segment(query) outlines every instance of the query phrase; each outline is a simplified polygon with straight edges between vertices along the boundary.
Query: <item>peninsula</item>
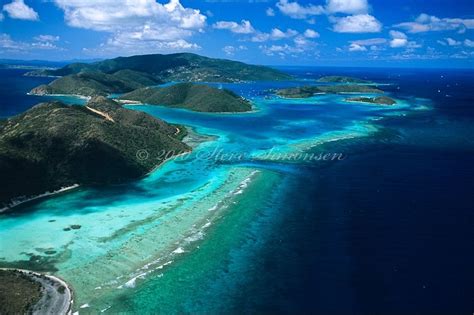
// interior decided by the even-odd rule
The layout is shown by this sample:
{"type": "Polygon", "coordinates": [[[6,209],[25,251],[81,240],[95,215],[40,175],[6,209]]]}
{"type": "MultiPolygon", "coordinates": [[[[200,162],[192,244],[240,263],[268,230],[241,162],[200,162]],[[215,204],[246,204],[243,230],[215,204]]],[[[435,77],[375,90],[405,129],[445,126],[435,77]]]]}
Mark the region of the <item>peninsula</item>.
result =
{"type": "Polygon", "coordinates": [[[250,111],[252,107],[251,103],[228,89],[220,89],[201,84],[183,83],[177,84],[165,87],[150,87],[139,89],[121,96],[118,100],[124,103],[128,101],[138,102],[143,104],[160,105],[172,107],[182,108],[194,111],[203,112],[243,112],[250,111]]]}
{"type": "Polygon", "coordinates": [[[56,70],[50,70],[46,69],[29,72],[25,75],[34,76],[57,76],[61,77],[48,84],[32,89],[30,93],[42,95],[51,94],[73,94],[85,96],[100,95],[106,95],[112,93],[125,93],[141,87],[156,85],[162,82],[232,82],[278,80],[286,80],[292,77],[287,74],[269,67],[252,65],[230,60],[210,58],[190,53],[180,53],[167,55],[157,54],[115,58],[88,64],[84,63],[75,63],[56,70]]]}
{"type": "Polygon", "coordinates": [[[8,208],[24,200],[53,191],[60,191],[67,187],[82,185],[95,185],[117,183],[144,175],[163,162],[165,155],[158,153],[164,151],[169,152],[168,157],[190,151],[190,147],[181,141],[186,134],[186,129],[181,126],[171,125],[142,112],[125,109],[114,101],[99,96],[91,99],[86,106],[68,106],[59,102],[42,103],[17,116],[8,119],[0,123],[0,173],[2,174],[3,188],[0,193],[0,208],[8,208]],[[140,157],[136,152],[144,152],[140,157]]]}

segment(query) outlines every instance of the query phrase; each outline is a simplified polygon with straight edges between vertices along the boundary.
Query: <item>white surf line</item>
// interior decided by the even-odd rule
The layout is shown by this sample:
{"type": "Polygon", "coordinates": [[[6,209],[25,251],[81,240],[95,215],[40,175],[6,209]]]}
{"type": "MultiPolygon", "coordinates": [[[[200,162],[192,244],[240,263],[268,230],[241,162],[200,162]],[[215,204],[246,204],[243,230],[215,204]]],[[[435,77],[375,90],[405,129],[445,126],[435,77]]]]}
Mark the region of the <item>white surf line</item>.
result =
{"type": "Polygon", "coordinates": [[[50,192],[49,191],[29,198],[24,197],[20,197],[15,199],[9,204],[3,208],[0,208],[0,213],[7,211],[19,205],[38,199],[50,196],[74,189],[80,186],[78,185],[80,184],[75,184],[70,186],[64,187],[58,190],[50,192]]]}
{"type": "Polygon", "coordinates": [[[101,116],[107,120],[108,120],[115,123],[115,122],[112,117],[108,114],[104,112],[94,109],[86,105],[85,107],[89,110],[101,116]]]}
{"type": "MultiPolygon", "coordinates": [[[[134,288],[138,279],[145,279],[150,274],[163,269],[174,262],[174,256],[189,252],[186,249],[189,244],[202,240],[204,238],[206,230],[213,224],[208,218],[207,222],[203,225],[196,229],[190,234],[177,243],[177,247],[169,252],[137,269],[130,274],[127,281],[117,287],[117,289],[134,288]],[[160,264],[163,261],[167,262],[160,264]]],[[[216,210],[223,207],[227,203],[231,202],[233,198],[243,193],[249,186],[257,174],[262,172],[259,170],[253,170],[247,177],[240,181],[236,187],[226,193],[220,201],[214,206],[216,210]]],[[[158,277],[164,276],[162,272],[158,277]]]]}

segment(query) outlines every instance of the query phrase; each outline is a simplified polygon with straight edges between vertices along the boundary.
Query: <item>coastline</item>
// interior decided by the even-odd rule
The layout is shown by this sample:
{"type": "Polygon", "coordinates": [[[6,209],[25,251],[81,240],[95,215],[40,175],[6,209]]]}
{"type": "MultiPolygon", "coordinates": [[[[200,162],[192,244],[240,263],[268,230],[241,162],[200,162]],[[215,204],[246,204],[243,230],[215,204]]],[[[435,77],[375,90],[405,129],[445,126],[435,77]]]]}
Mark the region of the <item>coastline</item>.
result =
{"type": "Polygon", "coordinates": [[[169,106],[153,104],[142,103],[142,102],[130,100],[121,100],[113,98],[113,100],[117,102],[122,105],[133,107],[134,106],[157,106],[165,108],[169,108],[183,110],[188,111],[194,113],[212,115],[230,115],[249,114],[256,113],[260,111],[260,109],[252,103],[252,109],[248,111],[240,112],[216,112],[194,111],[189,109],[173,106],[169,106]]]}
{"type": "Polygon", "coordinates": [[[30,197],[20,197],[16,198],[9,203],[6,207],[0,208],[0,214],[8,211],[22,204],[24,204],[32,201],[51,196],[55,195],[75,189],[81,186],[79,184],[75,184],[70,186],[69,186],[61,188],[61,189],[50,192],[48,191],[44,193],[30,197]]]}
{"type": "Polygon", "coordinates": [[[72,308],[74,303],[73,296],[73,291],[70,285],[65,281],[57,276],[39,273],[34,271],[15,268],[0,268],[0,270],[21,272],[23,274],[29,277],[33,280],[40,283],[42,287],[42,298],[33,306],[32,311],[33,314],[65,314],[69,315],[72,314],[72,308]],[[50,283],[43,281],[45,277],[50,283]],[[47,311],[43,310],[47,306],[47,311]],[[63,293],[59,291],[63,289],[63,293]]]}

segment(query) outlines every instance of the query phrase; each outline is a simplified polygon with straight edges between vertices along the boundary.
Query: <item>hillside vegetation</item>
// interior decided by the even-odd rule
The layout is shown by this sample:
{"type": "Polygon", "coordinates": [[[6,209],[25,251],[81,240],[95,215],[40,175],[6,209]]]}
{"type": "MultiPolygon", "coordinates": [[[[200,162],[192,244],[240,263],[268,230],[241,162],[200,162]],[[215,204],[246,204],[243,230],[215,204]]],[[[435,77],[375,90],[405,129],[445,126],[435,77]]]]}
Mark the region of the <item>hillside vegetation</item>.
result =
{"type": "Polygon", "coordinates": [[[205,85],[188,83],[181,83],[166,87],[148,88],[139,89],[121,96],[119,99],[137,101],[146,104],[159,105],[183,108],[195,111],[204,112],[241,112],[250,111],[252,108],[251,103],[229,90],[216,88],[205,85]]]}
{"type": "Polygon", "coordinates": [[[125,109],[115,102],[102,97],[95,97],[85,106],[68,106],[58,102],[50,102],[37,105],[25,112],[0,123],[0,172],[2,176],[2,189],[0,193],[0,207],[21,196],[32,196],[75,184],[86,185],[117,183],[144,175],[163,161],[162,151],[171,152],[169,156],[191,151],[189,147],[180,140],[186,132],[184,127],[171,125],[142,112],[125,109]],[[144,159],[136,157],[139,150],[145,150],[149,156],[144,159]]]}

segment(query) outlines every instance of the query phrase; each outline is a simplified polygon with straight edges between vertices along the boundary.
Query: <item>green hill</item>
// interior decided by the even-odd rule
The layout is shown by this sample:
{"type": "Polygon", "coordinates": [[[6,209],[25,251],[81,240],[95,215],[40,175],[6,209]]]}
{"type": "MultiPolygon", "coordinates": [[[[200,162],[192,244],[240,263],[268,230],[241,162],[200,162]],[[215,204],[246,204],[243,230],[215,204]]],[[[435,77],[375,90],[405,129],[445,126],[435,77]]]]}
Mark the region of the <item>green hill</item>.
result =
{"type": "Polygon", "coordinates": [[[142,85],[134,88],[154,85],[158,82],[166,81],[195,82],[235,82],[248,81],[281,80],[291,79],[290,75],[268,67],[252,65],[230,60],[209,58],[189,53],[181,53],[165,55],[160,54],[120,57],[88,64],[84,63],[74,63],[59,69],[51,70],[39,70],[30,72],[25,75],[34,76],[62,76],[47,87],[43,86],[32,90],[33,94],[69,93],[68,91],[81,92],[73,94],[89,95],[126,92],[125,88],[137,83],[142,85]],[[83,76],[90,72],[94,73],[93,82],[79,78],[75,75],[83,76]],[[97,73],[102,73],[104,78],[96,79],[97,73]],[[127,86],[117,85],[116,79],[120,81],[127,86]],[[62,87],[57,89],[54,85],[62,87]],[[109,85],[108,79],[112,81],[109,85]]]}
{"type": "Polygon", "coordinates": [[[145,73],[138,72],[133,70],[121,70],[112,74],[108,74],[96,71],[92,72],[82,72],[59,78],[47,85],[42,85],[35,88],[30,91],[31,94],[39,95],[54,94],[73,94],[87,96],[101,95],[105,96],[111,93],[122,93],[131,91],[138,88],[150,85],[155,85],[162,82],[145,73]]]}
{"type": "Polygon", "coordinates": [[[2,189],[0,193],[0,207],[21,196],[29,197],[75,184],[89,185],[115,183],[142,176],[164,161],[160,152],[166,151],[173,155],[188,151],[191,149],[180,140],[186,133],[184,127],[171,125],[142,112],[125,109],[115,102],[102,97],[95,97],[85,106],[68,106],[58,102],[42,103],[21,114],[0,123],[0,172],[2,176],[2,189]],[[147,150],[148,158],[137,158],[137,152],[141,150],[147,150]]]}
{"type": "Polygon", "coordinates": [[[183,108],[195,111],[204,112],[243,112],[252,110],[251,103],[229,90],[223,89],[219,89],[205,85],[188,83],[180,83],[166,87],[144,88],[122,95],[119,99],[124,100],[138,101],[145,104],[159,105],[183,108]]]}

